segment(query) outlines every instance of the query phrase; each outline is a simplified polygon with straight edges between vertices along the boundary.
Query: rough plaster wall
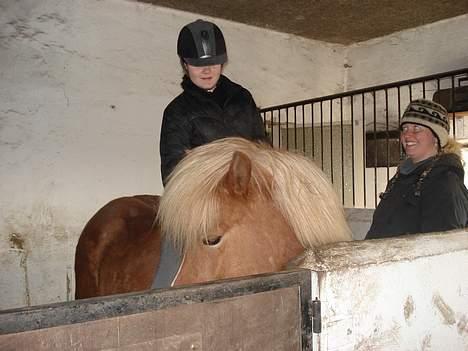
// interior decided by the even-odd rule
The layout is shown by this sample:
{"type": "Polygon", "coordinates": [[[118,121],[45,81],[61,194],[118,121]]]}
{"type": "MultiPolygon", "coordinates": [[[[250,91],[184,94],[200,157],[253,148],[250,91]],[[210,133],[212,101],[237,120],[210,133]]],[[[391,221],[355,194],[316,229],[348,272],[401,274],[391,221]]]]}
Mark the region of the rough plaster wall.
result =
{"type": "Polygon", "coordinates": [[[314,333],[321,350],[363,350],[373,350],[377,351],[390,350],[468,350],[468,277],[465,272],[468,261],[468,234],[466,230],[446,234],[436,234],[414,235],[393,239],[362,241],[329,246],[308,255],[302,267],[312,269],[319,286],[319,291],[316,296],[322,301],[322,332],[319,336],[314,333]]]}
{"type": "MultiPolygon", "coordinates": [[[[0,263],[0,309],[66,300],[72,298],[74,249],[81,229],[94,212],[110,199],[127,194],[161,193],[158,146],[162,112],[167,103],[180,92],[181,71],[175,51],[177,35],[182,26],[199,16],[129,1],[96,1],[22,0],[0,2],[0,263]]],[[[217,21],[225,33],[231,62],[226,69],[227,75],[251,89],[259,105],[266,105],[341,91],[341,62],[343,47],[316,42],[224,21],[217,21]]]]}
{"type": "Polygon", "coordinates": [[[343,92],[343,56],[346,48],[344,46],[309,40],[286,34],[270,31],[235,23],[216,20],[222,27],[227,39],[228,51],[230,61],[227,66],[226,72],[229,77],[240,82],[252,92],[259,107],[264,107],[331,94],[343,92]]]}
{"type": "MultiPolygon", "coordinates": [[[[160,193],[162,189],[159,173],[158,140],[162,112],[166,104],[181,91],[179,85],[181,71],[174,51],[178,30],[185,24],[199,16],[129,1],[97,1],[21,0],[0,3],[0,266],[0,309],[70,299],[73,292],[73,261],[74,249],[80,230],[95,211],[112,198],[127,194],[146,193],[160,193]]],[[[227,40],[230,60],[225,73],[250,89],[259,105],[265,106],[334,93],[342,91],[347,78],[349,87],[358,86],[361,75],[344,75],[343,63],[356,65],[368,56],[379,55],[379,49],[359,57],[359,45],[351,50],[346,59],[344,46],[327,44],[220,20],[215,20],[223,29],[227,40]]],[[[386,81],[399,79],[402,74],[415,72],[412,67],[400,67],[386,81]]],[[[376,84],[380,75],[362,75],[362,85],[376,84]]],[[[374,64],[379,73],[383,71],[376,58],[374,64]]],[[[372,43],[363,43],[364,51],[372,43]]],[[[445,69],[459,68],[447,64],[445,69]]],[[[419,65],[419,60],[410,64],[419,65]]]]}
{"type": "MultiPolygon", "coordinates": [[[[69,299],[74,246],[80,229],[95,210],[110,198],[129,193],[155,192],[159,183],[155,159],[157,154],[155,145],[159,122],[153,115],[170,96],[163,90],[157,97],[151,94],[157,83],[158,70],[149,54],[145,40],[125,40],[125,31],[135,32],[139,29],[138,14],[128,17],[125,6],[116,7],[112,16],[106,14],[105,4],[100,2],[22,1],[5,3],[1,12],[0,92],[1,106],[1,195],[0,246],[2,261],[15,262],[6,271],[2,269],[1,286],[1,307],[8,307],[69,299]],[[147,55],[136,55],[140,48],[144,48],[147,55]],[[17,275],[10,274],[17,269],[17,275]]],[[[157,20],[150,24],[157,28],[157,20]]]]}
{"type": "Polygon", "coordinates": [[[346,89],[350,90],[438,73],[459,69],[466,68],[468,61],[468,14],[430,24],[413,29],[407,30],[383,37],[352,45],[348,49],[346,56],[346,61],[349,67],[346,71],[345,81],[346,89]]]}

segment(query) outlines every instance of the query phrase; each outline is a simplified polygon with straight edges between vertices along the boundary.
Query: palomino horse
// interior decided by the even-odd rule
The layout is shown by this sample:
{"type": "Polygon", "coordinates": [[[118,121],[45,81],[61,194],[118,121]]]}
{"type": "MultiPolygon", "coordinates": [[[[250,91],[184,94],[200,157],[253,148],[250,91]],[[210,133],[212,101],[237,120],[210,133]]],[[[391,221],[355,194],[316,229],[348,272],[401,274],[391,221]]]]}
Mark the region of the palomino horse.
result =
{"type": "Polygon", "coordinates": [[[150,289],[159,260],[162,232],[179,249],[184,258],[173,285],[179,285],[283,270],[289,261],[308,248],[329,243],[351,239],[351,232],[346,222],[343,209],[331,185],[321,170],[306,158],[296,154],[276,150],[267,145],[261,145],[238,138],[226,138],[191,150],[173,171],[162,197],[145,195],[116,199],[107,204],[94,215],[85,227],[78,244],[75,258],[76,298],[81,298],[150,289]]]}

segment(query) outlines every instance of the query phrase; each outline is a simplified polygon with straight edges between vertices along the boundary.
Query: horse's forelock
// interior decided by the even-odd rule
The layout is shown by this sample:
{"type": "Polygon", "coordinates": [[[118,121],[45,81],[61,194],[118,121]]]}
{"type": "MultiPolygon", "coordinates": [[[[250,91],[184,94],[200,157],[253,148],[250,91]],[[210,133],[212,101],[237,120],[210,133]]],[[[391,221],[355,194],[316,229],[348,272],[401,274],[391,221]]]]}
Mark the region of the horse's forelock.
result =
{"type": "Polygon", "coordinates": [[[172,172],[162,197],[158,216],[163,232],[167,235],[182,249],[187,249],[215,228],[220,219],[223,202],[222,181],[229,168],[234,151],[240,151],[250,158],[252,165],[251,190],[274,201],[274,205],[278,208],[294,230],[299,240],[306,248],[325,243],[350,239],[350,230],[345,221],[342,207],[331,185],[321,170],[309,160],[302,156],[273,149],[266,145],[261,145],[239,138],[226,138],[191,150],[172,172]]]}
{"type": "Polygon", "coordinates": [[[165,235],[169,236],[176,245],[183,250],[188,248],[212,231],[219,221],[223,199],[220,187],[224,176],[227,172],[234,152],[241,151],[249,157],[256,145],[239,138],[233,138],[216,141],[190,150],[184,158],[173,171],[166,186],[161,201],[158,217],[161,227],[165,235]]]}

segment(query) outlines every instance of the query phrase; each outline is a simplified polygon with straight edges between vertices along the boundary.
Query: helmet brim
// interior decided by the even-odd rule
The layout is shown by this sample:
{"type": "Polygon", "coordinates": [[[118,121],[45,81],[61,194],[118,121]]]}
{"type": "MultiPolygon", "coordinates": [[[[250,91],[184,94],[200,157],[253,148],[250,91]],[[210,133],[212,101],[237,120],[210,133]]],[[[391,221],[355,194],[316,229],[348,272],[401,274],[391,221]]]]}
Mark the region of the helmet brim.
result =
{"type": "Polygon", "coordinates": [[[200,67],[205,66],[216,65],[221,64],[221,65],[227,62],[227,54],[222,54],[220,55],[203,58],[183,58],[184,62],[192,66],[200,67]]]}

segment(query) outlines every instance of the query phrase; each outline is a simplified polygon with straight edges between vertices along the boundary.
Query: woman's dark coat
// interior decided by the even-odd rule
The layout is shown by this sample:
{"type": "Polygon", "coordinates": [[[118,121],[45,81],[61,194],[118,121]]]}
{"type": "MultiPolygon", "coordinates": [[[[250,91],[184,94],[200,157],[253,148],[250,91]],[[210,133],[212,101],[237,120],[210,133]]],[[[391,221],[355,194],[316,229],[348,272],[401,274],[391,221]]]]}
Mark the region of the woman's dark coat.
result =
{"type": "Polygon", "coordinates": [[[389,181],[386,191],[375,211],[371,227],[365,239],[389,237],[405,234],[445,231],[468,226],[468,192],[464,185],[464,171],[459,157],[454,154],[442,154],[420,165],[408,174],[400,174],[389,181]]]}
{"type": "Polygon", "coordinates": [[[162,184],[166,183],[167,178],[177,164],[183,157],[186,151],[195,147],[200,146],[221,138],[237,136],[256,141],[267,141],[263,122],[256,105],[249,91],[222,75],[214,92],[209,93],[197,87],[186,76],[182,83],[184,91],[169,104],[165,109],[162,123],[160,145],[162,184]]]}

